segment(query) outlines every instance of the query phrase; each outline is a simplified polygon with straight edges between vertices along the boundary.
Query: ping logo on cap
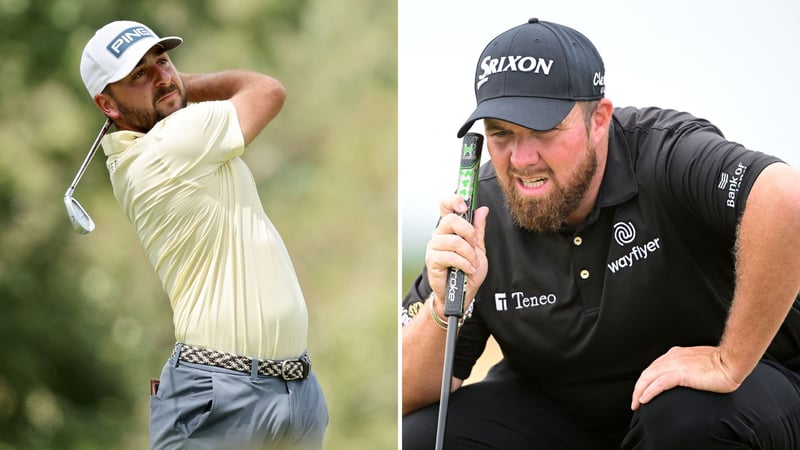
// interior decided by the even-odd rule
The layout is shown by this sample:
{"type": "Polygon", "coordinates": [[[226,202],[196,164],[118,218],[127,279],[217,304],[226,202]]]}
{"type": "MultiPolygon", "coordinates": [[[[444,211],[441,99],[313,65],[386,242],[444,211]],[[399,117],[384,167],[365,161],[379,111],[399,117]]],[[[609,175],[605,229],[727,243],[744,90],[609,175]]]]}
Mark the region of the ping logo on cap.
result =
{"type": "Polygon", "coordinates": [[[118,58],[134,43],[146,37],[154,37],[153,33],[148,28],[141,26],[135,26],[122,31],[109,44],[106,48],[107,48],[111,54],[118,58]]]}

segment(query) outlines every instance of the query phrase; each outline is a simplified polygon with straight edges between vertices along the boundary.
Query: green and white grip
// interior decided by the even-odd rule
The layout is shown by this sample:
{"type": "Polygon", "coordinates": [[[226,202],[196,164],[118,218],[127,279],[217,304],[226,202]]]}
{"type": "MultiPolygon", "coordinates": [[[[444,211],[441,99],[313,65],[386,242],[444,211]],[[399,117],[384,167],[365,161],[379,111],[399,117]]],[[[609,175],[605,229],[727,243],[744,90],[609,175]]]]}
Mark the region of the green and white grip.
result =
{"type": "MultiPolygon", "coordinates": [[[[476,133],[467,133],[462,140],[461,157],[458,181],[457,193],[462,196],[467,206],[467,211],[460,215],[471,223],[476,201],[478,175],[480,166],[480,160],[483,144],[483,135],[476,133]]],[[[462,271],[451,267],[448,272],[447,282],[445,293],[444,316],[462,317],[464,313],[464,304],[466,292],[467,275],[462,271]]]]}

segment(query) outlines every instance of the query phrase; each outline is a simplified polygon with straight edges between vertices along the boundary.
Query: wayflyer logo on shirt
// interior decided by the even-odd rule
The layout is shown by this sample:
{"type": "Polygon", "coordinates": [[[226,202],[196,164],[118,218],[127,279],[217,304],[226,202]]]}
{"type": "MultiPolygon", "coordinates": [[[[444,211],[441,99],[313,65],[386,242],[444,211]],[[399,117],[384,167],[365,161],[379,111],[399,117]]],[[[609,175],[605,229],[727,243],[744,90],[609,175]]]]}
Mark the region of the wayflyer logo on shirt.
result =
{"type": "MultiPolygon", "coordinates": [[[[637,263],[646,259],[652,254],[661,248],[660,238],[657,237],[641,245],[633,244],[629,252],[614,260],[610,261],[607,265],[608,269],[613,273],[617,273],[621,271],[632,267],[637,263]]],[[[635,225],[629,221],[625,222],[621,221],[614,224],[612,228],[614,241],[621,247],[625,247],[635,241],[637,236],[637,231],[635,225]]]]}

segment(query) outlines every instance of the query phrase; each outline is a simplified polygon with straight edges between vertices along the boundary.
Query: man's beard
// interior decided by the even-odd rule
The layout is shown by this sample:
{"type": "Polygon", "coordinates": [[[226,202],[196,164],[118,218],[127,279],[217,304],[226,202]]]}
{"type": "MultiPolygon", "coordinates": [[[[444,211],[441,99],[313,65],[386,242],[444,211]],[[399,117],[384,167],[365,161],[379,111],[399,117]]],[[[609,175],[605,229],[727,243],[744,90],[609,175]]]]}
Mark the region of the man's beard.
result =
{"type": "MultiPolygon", "coordinates": [[[[158,111],[154,103],[152,110],[138,107],[129,107],[118,101],[117,106],[126,123],[132,128],[138,131],[146,133],[155,126],[157,122],[168,116],[171,112],[166,114],[158,111]]],[[[185,93],[180,90],[177,85],[173,84],[168,87],[159,89],[155,94],[154,99],[156,101],[165,95],[176,90],[181,98],[181,109],[187,105],[185,93]]]]}
{"type": "Polygon", "coordinates": [[[514,184],[514,175],[524,175],[524,171],[517,171],[510,167],[508,173],[508,182],[500,181],[500,185],[504,193],[506,206],[511,213],[513,220],[521,227],[534,232],[555,232],[563,227],[569,216],[577,209],[587,192],[597,169],[596,148],[590,140],[589,145],[585,156],[580,162],[575,173],[567,181],[565,186],[560,186],[550,172],[549,182],[553,183],[553,191],[544,197],[536,198],[529,198],[522,195],[518,192],[514,184]]]}

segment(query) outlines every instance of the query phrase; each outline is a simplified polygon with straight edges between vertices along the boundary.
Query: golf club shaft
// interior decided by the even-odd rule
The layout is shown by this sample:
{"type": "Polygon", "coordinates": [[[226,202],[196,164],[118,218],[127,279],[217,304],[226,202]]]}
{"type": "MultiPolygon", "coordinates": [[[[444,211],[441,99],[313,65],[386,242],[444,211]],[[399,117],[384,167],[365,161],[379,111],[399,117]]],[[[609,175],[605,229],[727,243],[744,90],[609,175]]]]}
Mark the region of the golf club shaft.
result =
{"type": "Polygon", "coordinates": [[[99,133],[92,145],[87,155],[75,177],[65,194],[66,197],[71,197],[78,183],[87,169],[89,164],[93,158],[95,154],[100,142],[109,129],[112,123],[111,119],[107,118],[105,123],[99,133]]]}
{"type": "Polygon", "coordinates": [[[446,338],[445,355],[440,396],[440,400],[437,424],[436,441],[435,450],[443,450],[447,414],[451,385],[456,337],[456,333],[458,326],[458,317],[454,315],[447,318],[448,327],[446,338]]]}
{"type": "MultiPolygon", "coordinates": [[[[445,287],[444,312],[448,322],[439,408],[439,414],[437,423],[436,450],[442,450],[444,443],[447,411],[451,386],[453,363],[457,333],[459,319],[464,315],[464,302],[466,293],[467,277],[463,271],[451,267],[448,271],[447,283],[445,287]]],[[[475,204],[477,189],[477,184],[483,140],[483,136],[476,133],[467,133],[462,140],[462,146],[459,177],[457,191],[466,202],[467,211],[461,216],[471,223],[475,204]]]]}

